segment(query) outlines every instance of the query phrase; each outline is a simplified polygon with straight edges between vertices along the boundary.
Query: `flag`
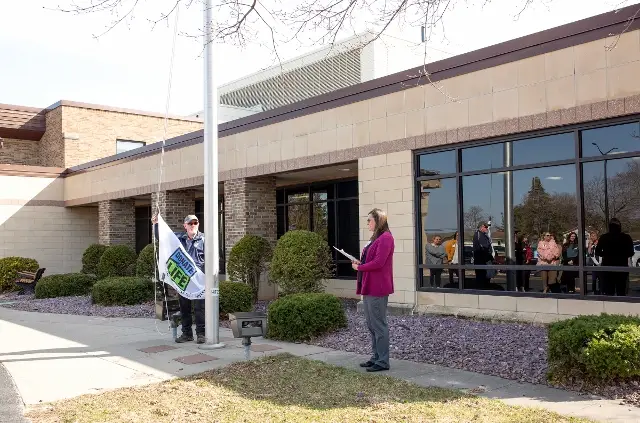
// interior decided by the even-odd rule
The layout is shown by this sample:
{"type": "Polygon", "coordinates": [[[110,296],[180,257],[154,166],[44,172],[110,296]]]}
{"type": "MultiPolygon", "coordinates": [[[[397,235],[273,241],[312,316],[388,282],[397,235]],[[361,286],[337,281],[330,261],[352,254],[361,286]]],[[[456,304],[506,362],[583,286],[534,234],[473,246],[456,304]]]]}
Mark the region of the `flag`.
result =
{"type": "Polygon", "coordinates": [[[195,264],[193,260],[186,251],[175,234],[164,221],[160,215],[158,215],[158,235],[159,239],[158,272],[161,281],[175,289],[182,296],[189,299],[203,299],[205,291],[205,275],[195,264]]]}

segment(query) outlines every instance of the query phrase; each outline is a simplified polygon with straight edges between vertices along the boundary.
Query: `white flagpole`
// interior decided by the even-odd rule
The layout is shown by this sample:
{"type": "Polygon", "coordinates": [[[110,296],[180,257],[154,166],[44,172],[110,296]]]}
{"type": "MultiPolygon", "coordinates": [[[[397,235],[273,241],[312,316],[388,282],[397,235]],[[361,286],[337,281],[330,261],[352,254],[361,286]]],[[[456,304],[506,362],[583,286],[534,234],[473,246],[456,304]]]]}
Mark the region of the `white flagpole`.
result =
{"type": "Polygon", "coordinates": [[[204,184],[205,196],[204,219],[206,236],[205,241],[205,327],[206,344],[201,345],[200,349],[212,349],[225,347],[219,340],[219,252],[218,223],[219,219],[218,160],[217,88],[214,76],[213,62],[214,48],[212,37],[212,0],[205,0],[204,5],[204,34],[203,38],[204,46],[204,146],[204,184]]]}

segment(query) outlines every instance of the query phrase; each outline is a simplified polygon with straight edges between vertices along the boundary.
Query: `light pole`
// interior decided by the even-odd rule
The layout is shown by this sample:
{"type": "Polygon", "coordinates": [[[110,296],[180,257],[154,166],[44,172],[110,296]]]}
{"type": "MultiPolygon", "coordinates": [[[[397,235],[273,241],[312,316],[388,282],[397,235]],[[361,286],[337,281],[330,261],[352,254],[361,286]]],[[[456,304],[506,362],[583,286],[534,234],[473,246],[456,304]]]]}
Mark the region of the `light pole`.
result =
{"type": "MultiPolygon", "coordinates": [[[[605,227],[608,227],[609,221],[609,213],[608,190],[608,182],[607,165],[608,159],[605,158],[604,163],[604,180],[605,202],[605,227]]],[[[599,146],[595,143],[592,143],[598,150],[602,156],[606,156],[613,151],[618,149],[616,147],[612,148],[605,153],[603,153],[599,146]]]]}
{"type": "Polygon", "coordinates": [[[217,88],[214,76],[213,59],[214,55],[212,33],[212,0],[205,0],[204,5],[204,32],[203,36],[204,48],[204,134],[203,138],[204,148],[204,185],[205,197],[204,218],[205,228],[207,232],[205,256],[205,327],[206,343],[200,346],[201,349],[213,349],[225,347],[219,340],[219,242],[218,233],[219,229],[218,202],[218,157],[217,88]]]}

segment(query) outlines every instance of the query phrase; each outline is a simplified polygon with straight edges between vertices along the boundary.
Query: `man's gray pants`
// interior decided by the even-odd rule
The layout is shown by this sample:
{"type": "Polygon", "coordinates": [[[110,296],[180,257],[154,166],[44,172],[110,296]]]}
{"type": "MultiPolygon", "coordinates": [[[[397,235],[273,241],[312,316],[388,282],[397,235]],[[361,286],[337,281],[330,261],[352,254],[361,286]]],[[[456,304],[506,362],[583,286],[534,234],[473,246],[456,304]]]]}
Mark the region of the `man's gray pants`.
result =
{"type": "Polygon", "coordinates": [[[363,299],[364,312],[367,325],[372,337],[372,354],[371,361],[376,364],[384,368],[389,368],[389,331],[387,321],[387,312],[388,296],[380,297],[365,295],[363,299]]]}

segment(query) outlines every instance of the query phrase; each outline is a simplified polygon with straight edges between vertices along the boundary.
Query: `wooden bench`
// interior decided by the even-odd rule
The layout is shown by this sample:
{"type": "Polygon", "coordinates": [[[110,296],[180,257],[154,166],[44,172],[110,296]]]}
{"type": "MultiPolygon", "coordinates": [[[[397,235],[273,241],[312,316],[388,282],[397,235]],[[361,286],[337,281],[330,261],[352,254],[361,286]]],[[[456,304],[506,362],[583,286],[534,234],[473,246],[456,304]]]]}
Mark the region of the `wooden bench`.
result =
{"type": "Polygon", "coordinates": [[[46,269],[44,268],[39,268],[36,272],[32,272],[22,271],[17,272],[17,278],[15,282],[22,290],[20,294],[35,294],[35,288],[42,275],[46,269]]]}

